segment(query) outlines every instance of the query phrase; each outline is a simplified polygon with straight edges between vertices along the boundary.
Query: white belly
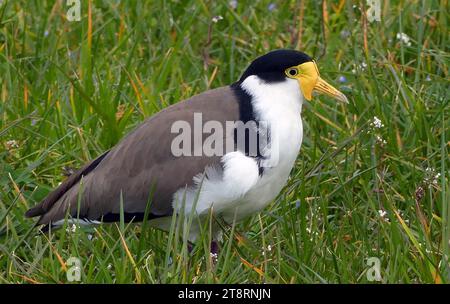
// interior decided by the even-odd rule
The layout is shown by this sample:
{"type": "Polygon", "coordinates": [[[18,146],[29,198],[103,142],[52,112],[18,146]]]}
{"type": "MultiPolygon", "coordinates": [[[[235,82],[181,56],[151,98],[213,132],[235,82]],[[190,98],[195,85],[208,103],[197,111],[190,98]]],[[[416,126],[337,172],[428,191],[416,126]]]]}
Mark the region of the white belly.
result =
{"type": "Polygon", "coordinates": [[[222,214],[225,220],[228,222],[232,221],[236,212],[236,219],[240,220],[264,209],[269,203],[275,199],[285,185],[296,160],[301,145],[303,132],[301,119],[299,115],[298,117],[285,118],[285,124],[286,128],[282,128],[278,139],[280,143],[279,148],[279,157],[277,165],[271,168],[265,168],[264,173],[251,188],[242,198],[238,204],[224,210],[222,214]]]}

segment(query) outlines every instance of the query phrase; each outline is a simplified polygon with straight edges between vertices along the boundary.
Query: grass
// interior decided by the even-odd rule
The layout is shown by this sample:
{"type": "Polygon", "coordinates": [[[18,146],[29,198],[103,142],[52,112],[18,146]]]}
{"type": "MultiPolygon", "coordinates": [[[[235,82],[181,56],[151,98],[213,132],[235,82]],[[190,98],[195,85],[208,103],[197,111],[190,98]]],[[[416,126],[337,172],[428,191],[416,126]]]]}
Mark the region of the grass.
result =
{"type": "Polygon", "coordinates": [[[81,260],[81,281],[85,283],[191,283],[195,282],[222,283],[371,283],[372,265],[367,261],[372,257],[380,259],[381,283],[450,283],[449,248],[450,228],[449,161],[449,150],[448,0],[382,1],[381,22],[367,22],[359,8],[365,1],[294,1],[278,1],[274,9],[268,1],[239,2],[234,10],[227,1],[188,0],[184,1],[82,1],[80,22],[68,22],[66,1],[3,1],[0,6],[0,224],[3,234],[0,238],[0,283],[67,283],[67,272],[73,272],[71,256],[81,260]],[[49,235],[37,234],[33,221],[22,215],[63,180],[66,172],[81,165],[109,148],[144,119],[165,107],[202,91],[234,82],[252,59],[270,49],[294,47],[316,57],[322,76],[346,93],[351,103],[345,106],[321,96],[304,106],[303,115],[305,139],[289,182],[273,204],[261,213],[233,227],[226,227],[221,253],[215,266],[207,254],[208,233],[197,243],[191,257],[179,241],[179,231],[175,228],[168,234],[140,225],[119,223],[86,230],[61,229],[49,235]],[[378,129],[371,124],[376,115],[384,126],[378,129]],[[399,32],[410,36],[409,42],[396,37],[399,32]],[[216,14],[224,17],[217,24],[211,21],[216,14]]]}

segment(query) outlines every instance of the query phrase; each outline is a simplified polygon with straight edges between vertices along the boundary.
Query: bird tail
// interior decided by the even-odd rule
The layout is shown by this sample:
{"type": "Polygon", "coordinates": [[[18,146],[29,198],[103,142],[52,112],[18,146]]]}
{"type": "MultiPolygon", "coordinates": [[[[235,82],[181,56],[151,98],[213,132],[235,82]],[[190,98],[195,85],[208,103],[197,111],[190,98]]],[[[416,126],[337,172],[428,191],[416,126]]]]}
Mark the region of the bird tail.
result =
{"type": "MultiPolygon", "coordinates": [[[[103,154],[86,165],[71,175],[60,185],[53,191],[43,200],[37,205],[30,209],[26,211],[25,216],[29,218],[39,216],[41,217],[38,223],[47,224],[55,220],[60,220],[58,219],[51,219],[51,221],[46,221],[46,223],[42,223],[42,218],[60,202],[64,195],[71,189],[78,184],[83,177],[87,175],[95,169],[110,151],[108,151],[103,154]]],[[[52,227],[49,227],[44,226],[42,229],[47,230],[52,227]]]]}

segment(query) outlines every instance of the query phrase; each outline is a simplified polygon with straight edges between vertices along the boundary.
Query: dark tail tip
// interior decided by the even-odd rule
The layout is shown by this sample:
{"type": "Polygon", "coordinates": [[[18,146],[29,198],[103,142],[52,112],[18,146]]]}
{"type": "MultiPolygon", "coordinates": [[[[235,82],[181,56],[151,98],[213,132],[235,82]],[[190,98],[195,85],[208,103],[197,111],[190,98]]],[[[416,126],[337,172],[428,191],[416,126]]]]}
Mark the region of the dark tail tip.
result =
{"type": "Polygon", "coordinates": [[[30,218],[41,215],[44,213],[44,210],[41,209],[40,206],[37,206],[30,209],[25,212],[25,217],[30,218]]]}

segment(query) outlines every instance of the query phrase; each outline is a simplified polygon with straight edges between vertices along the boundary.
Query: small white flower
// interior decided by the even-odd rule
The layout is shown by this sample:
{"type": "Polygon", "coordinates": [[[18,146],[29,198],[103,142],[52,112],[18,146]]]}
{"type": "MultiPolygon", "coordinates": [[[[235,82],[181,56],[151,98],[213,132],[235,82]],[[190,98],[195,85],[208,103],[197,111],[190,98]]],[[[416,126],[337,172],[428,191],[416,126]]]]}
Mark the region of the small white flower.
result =
{"type": "Polygon", "coordinates": [[[262,255],[265,256],[266,251],[271,252],[272,250],[272,246],[270,245],[269,244],[265,250],[263,246],[262,249],[262,255]]]}
{"type": "Polygon", "coordinates": [[[434,180],[433,180],[436,185],[438,182],[439,177],[440,179],[441,173],[437,173],[434,177],[434,180]]]}
{"type": "Polygon", "coordinates": [[[216,253],[211,253],[210,251],[210,257],[215,264],[218,260],[218,254],[216,253]]]}
{"type": "Polygon", "coordinates": [[[371,125],[372,126],[375,128],[381,129],[380,128],[384,127],[384,125],[380,119],[378,117],[374,116],[371,125]]]}
{"type": "Polygon", "coordinates": [[[66,232],[71,233],[75,233],[77,228],[78,227],[74,224],[69,224],[66,228],[66,232]]]}
{"type": "Polygon", "coordinates": [[[431,183],[433,186],[437,186],[439,181],[439,179],[441,175],[442,174],[439,173],[435,174],[433,177],[432,175],[431,183]]]}
{"type": "Polygon", "coordinates": [[[378,210],[379,215],[385,222],[389,222],[389,218],[387,216],[387,212],[384,210],[380,210],[382,209],[378,210]]]}
{"type": "Polygon", "coordinates": [[[218,16],[214,16],[212,19],[212,22],[216,23],[221,20],[223,20],[223,17],[219,15],[218,16]]]}
{"type": "Polygon", "coordinates": [[[46,38],[49,34],[49,32],[47,29],[44,33],[44,35],[46,38]]]}
{"type": "Polygon", "coordinates": [[[425,176],[423,180],[423,182],[429,186],[429,187],[433,186],[437,186],[439,182],[439,179],[441,175],[440,173],[436,173],[436,169],[432,168],[429,167],[425,169],[425,176]]]}
{"type": "Polygon", "coordinates": [[[367,63],[365,63],[364,61],[359,64],[355,63],[354,65],[353,63],[353,69],[350,71],[354,74],[356,74],[358,70],[359,71],[364,71],[367,67],[367,63]]]}
{"type": "Polygon", "coordinates": [[[110,270],[112,269],[112,264],[110,263],[107,265],[107,269],[110,270]]]}
{"type": "Polygon", "coordinates": [[[7,149],[18,148],[19,146],[17,141],[15,140],[8,140],[10,141],[6,141],[6,147],[7,149]]]}
{"type": "Polygon", "coordinates": [[[386,143],[388,142],[381,137],[382,136],[376,135],[376,141],[379,145],[384,146],[382,145],[388,144],[386,143]]]}
{"type": "Polygon", "coordinates": [[[408,46],[411,46],[410,38],[407,34],[403,33],[397,33],[396,38],[403,43],[408,46]]]}

